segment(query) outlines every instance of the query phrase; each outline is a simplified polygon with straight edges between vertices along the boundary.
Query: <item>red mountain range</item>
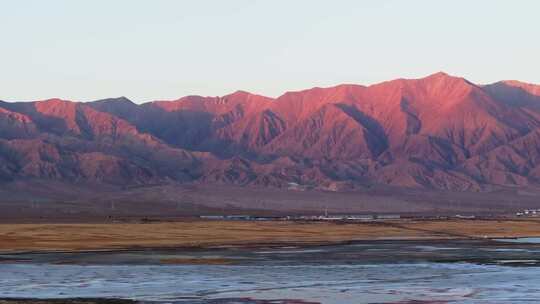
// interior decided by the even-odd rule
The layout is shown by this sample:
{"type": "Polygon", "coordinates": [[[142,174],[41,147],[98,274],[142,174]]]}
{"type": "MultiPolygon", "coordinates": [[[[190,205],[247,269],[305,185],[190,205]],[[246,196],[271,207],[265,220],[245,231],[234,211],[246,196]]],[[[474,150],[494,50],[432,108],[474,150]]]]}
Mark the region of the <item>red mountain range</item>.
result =
{"type": "Polygon", "coordinates": [[[420,79],[398,79],[370,86],[344,85],[286,93],[275,99],[240,91],[221,97],[189,96],[170,101],[156,101],[138,105],[123,97],[84,103],[54,99],[32,102],[0,102],[0,180],[39,179],[124,185],[164,183],[217,183],[282,187],[300,187],[336,190],[380,184],[399,186],[464,191],[478,191],[499,186],[535,186],[540,184],[540,86],[513,81],[503,81],[488,85],[477,85],[461,78],[439,73],[420,79]]]}

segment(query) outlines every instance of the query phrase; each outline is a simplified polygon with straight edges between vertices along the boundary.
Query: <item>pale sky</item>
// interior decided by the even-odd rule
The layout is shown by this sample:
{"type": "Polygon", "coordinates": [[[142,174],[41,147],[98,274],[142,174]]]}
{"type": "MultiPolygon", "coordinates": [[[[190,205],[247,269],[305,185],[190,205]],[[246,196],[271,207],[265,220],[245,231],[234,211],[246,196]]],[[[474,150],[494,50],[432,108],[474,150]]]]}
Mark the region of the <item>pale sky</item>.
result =
{"type": "Polygon", "coordinates": [[[87,101],[110,97],[125,96],[138,103],[160,99],[173,99],[192,94],[209,96],[224,95],[240,89],[268,96],[277,96],[288,91],[346,83],[369,84],[396,78],[418,78],[439,71],[461,76],[477,83],[489,83],[504,79],[514,79],[540,84],[540,1],[449,0],[445,1],[389,1],[242,0],[146,0],[83,0],[0,0],[0,99],[8,101],[36,100],[56,97],[79,101],[87,101]]]}

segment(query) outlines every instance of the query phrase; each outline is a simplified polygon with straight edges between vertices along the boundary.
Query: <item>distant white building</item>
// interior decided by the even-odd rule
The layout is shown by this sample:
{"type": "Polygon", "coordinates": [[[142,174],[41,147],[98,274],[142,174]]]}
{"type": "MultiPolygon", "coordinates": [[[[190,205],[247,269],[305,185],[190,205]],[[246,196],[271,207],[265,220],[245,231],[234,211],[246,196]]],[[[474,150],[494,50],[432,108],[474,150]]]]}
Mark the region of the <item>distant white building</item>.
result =
{"type": "Polygon", "coordinates": [[[377,219],[399,219],[402,217],[398,214],[385,214],[381,215],[377,215],[377,219]]]}

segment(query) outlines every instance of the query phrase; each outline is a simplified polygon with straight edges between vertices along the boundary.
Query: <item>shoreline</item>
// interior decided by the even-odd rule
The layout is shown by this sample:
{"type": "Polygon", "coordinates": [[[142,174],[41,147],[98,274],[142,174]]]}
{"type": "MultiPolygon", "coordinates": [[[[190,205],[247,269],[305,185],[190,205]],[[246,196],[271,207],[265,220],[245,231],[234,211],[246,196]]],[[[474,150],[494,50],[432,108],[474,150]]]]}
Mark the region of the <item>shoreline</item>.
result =
{"type": "MultiPolygon", "coordinates": [[[[147,301],[124,298],[102,298],[90,297],[86,298],[82,297],[77,297],[75,298],[0,298],[0,304],[132,304],[167,303],[175,303],[170,301],[147,301]]],[[[276,304],[276,301],[281,301],[278,303],[305,304],[320,304],[320,302],[310,302],[297,299],[260,300],[247,297],[240,298],[212,299],[208,299],[209,303],[213,303],[218,304],[223,303],[223,300],[234,300],[234,303],[259,304],[276,304]]]]}
{"type": "Polygon", "coordinates": [[[143,303],[140,301],[130,299],[116,298],[102,298],[91,297],[87,298],[0,298],[0,304],[128,304],[143,303]]]}
{"type": "MultiPolygon", "coordinates": [[[[12,256],[21,255],[46,254],[71,254],[116,253],[135,253],[149,251],[201,251],[205,252],[214,250],[229,249],[259,249],[263,248],[276,249],[290,247],[300,247],[305,248],[331,246],[352,245],[370,243],[386,243],[390,242],[401,243],[413,242],[462,241],[472,241],[497,242],[497,240],[514,240],[524,238],[540,238],[540,235],[514,236],[490,237],[486,238],[480,237],[448,237],[444,238],[438,237],[426,237],[420,238],[416,237],[394,238],[375,238],[355,239],[340,241],[301,242],[297,241],[283,242],[264,242],[244,244],[243,243],[235,244],[221,244],[205,246],[169,246],[147,247],[136,246],[132,247],[112,248],[103,248],[87,250],[39,250],[17,251],[0,251],[0,255],[8,255],[12,256]]],[[[0,264],[2,263],[0,258],[0,264]]]]}
{"type": "MultiPolygon", "coordinates": [[[[341,246],[365,244],[384,243],[390,242],[403,244],[421,242],[470,241],[481,241],[486,246],[495,246],[504,243],[496,240],[517,239],[522,237],[505,237],[503,238],[490,238],[486,239],[480,238],[425,238],[421,239],[417,238],[403,239],[374,239],[354,240],[339,242],[301,243],[265,243],[245,245],[231,245],[207,247],[143,247],[114,249],[110,249],[63,251],[31,251],[9,252],[0,252],[0,254],[9,258],[0,258],[0,265],[13,262],[19,263],[18,259],[12,259],[20,256],[45,255],[97,254],[143,253],[147,251],[169,251],[177,253],[199,251],[206,253],[223,249],[274,249],[293,248],[304,249],[317,248],[327,246],[341,246]]],[[[166,258],[159,261],[158,265],[234,265],[235,259],[221,258],[192,257],[184,258],[166,258]]],[[[53,264],[78,264],[71,262],[56,262],[53,264]]],[[[536,238],[535,236],[531,236],[526,238],[536,238]]]]}
{"type": "MultiPolygon", "coordinates": [[[[275,242],[261,243],[239,244],[226,244],[207,246],[176,246],[144,247],[107,248],[87,250],[50,250],[28,251],[0,251],[0,255],[16,255],[39,254],[49,254],[96,253],[112,253],[133,252],[156,251],[199,251],[208,251],[224,249],[249,249],[272,248],[295,247],[302,247],[306,248],[313,247],[351,245],[364,243],[389,242],[405,242],[428,241],[449,241],[474,240],[491,241],[495,239],[517,239],[522,237],[512,237],[490,238],[486,239],[482,238],[431,238],[402,238],[396,239],[392,238],[386,239],[358,239],[342,241],[301,242],[291,241],[293,242],[275,242]]],[[[540,237],[540,236],[526,236],[529,238],[540,237]]]]}

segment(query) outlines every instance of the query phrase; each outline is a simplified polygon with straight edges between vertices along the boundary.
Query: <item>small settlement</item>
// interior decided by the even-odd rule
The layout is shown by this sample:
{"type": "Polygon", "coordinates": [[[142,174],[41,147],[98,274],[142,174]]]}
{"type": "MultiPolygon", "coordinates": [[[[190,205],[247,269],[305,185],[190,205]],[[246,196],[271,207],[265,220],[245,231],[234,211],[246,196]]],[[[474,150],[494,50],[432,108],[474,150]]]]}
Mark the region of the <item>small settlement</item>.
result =
{"type": "Polygon", "coordinates": [[[540,209],[527,209],[520,211],[516,213],[516,216],[521,217],[539,217],[540,215],[540,209]]]}
{"type": "Polygon", "coordinates": [[[323,215],[307,215],[285,216],[264,216],[242,215],[203,215],[198,217],[207,220],[234,220],[257,221],[269,221],[273,220],[276,221],[280,220],[285,221],[365,221],[382,220],[399,219],[402,217],[398,214],[387,214],[369,215],[365,214],[353,215],[330,215],[327,214],[323,215]]]}

